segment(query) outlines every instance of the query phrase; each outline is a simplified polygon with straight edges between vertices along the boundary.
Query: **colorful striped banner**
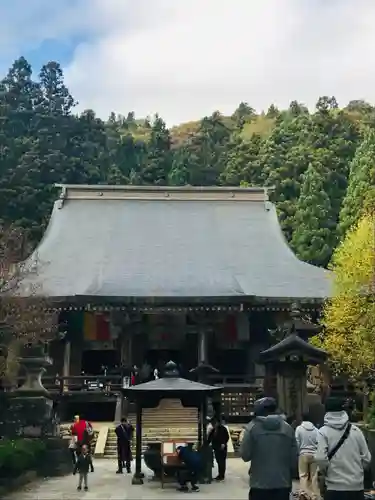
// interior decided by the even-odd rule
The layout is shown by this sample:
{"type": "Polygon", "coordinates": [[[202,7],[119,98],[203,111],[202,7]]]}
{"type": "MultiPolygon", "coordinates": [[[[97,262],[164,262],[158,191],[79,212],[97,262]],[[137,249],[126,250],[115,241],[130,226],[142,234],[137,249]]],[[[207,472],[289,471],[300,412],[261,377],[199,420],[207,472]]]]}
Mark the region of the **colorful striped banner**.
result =
{"type": "Polygon", "coordinates": [[[99,341],[104,342],[108,341],[112,339],[111,331],[110,318],[109,314],[101,313],[85,312],[83,320],[83,336],[85,341],[99,341]]]}

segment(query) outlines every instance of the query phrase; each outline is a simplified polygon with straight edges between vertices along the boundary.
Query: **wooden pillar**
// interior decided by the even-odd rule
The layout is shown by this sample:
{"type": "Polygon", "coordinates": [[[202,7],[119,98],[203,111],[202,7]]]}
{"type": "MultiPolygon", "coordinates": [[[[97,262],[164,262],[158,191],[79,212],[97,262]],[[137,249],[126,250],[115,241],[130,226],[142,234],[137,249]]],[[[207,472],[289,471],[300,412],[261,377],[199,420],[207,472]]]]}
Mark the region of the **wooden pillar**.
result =
{"type": "Polygon", "coordinates": [[[202,430],[202,424],[203,426],[202,419],[202,406],[198,407],[198,423],[197,421],[198,427],[198,449],[201,449],[202,445],[202,435],[203,437],[202,430]]]}
{"type": "MultiPolygon", "coordinates": [[[[132,336],[131,325],[128,325],[122,329],[120,340],[120,351],[121,364],[123,368],[121,373],[122,375],[121,385],[124,386],[125,377],[127,377],[130,386],[130,371],[133,365],[132,358],[132,336]]],[[[121,416],[129,414],[129,401],[126,397],[122,398],[121,411],[121,416]]]]}
{"type": "Polygon", "coordinates": [[[143,484],[143,475],[141,470],[142,452],[142,407],[140,402],[137,402],[136,407],[136,449],[135,468],[135,472],[132,479],[132,484],[139,485],[143,484]]]}
{"type": "Polygon", "coordinates": [[[206,484],[211,484],[212,480],[213,454],[212,447],[207,445],[207,399],[204,399],[201,405],[201,412],[202,434],[202,439],[203,443],[202,454],[204,464],[203,483],[206,484]]]}
{"type": "MultiPolygon", "coordinates": [[[[64,346],[63,367],[63,374],[62,372],[63,377],[69,377],[70,375],[70,371],[71,351],[71,343],[70,341],[66,341],[64,346]]],[[[68,391],[69,384],[69,380],[64,380],[63,386],[63,390],[64,392],[68,391]]]]}
{"type": "Polygon", "coordinates": [[[198,363],[206,363],[208,362],[207,351],[207,331],[203,325],[199,327],[198,336],[198,363]]]}
{"type": "Polygon", "coordinates": [[[202,435],[203,443],[206,443],[207,441],[207,399],[205,399],[202,405],[202,409],[201,414],[202,412],[202,435]]]}
{"type": "Polygon", "coordinates": [[[132,342],[133,332],[131,326],[132,325],[128,325],[122,329],[121,336],[121,363],[125,366],[133,366],[132,353],[132,342]]]}

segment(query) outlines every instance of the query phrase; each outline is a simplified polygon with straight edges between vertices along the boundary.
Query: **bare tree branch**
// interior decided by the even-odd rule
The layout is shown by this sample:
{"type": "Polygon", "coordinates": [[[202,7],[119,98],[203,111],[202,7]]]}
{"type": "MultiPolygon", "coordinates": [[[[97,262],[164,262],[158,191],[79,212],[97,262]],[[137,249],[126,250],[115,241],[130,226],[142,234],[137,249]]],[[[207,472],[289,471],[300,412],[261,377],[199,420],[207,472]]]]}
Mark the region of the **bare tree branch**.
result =
{"type": "MultiPolygon", "coordinates": [[[[6,377],[12,364],[13,368],[21,348],[26,345],[48,342],[54,338],[57,327],[57,313],[51,309],[47,298],[43,297],[41,290],[34,286],[29,289],[27,296],[21,293],[21,285],[23,280],[30,275],[30,270],[24,262],[29,249],[23,232],[18,228],[0,228],[0,379],[6,377]]],[[[37,272],[37,266],[33,266],[33,272],[37,272]]]]}

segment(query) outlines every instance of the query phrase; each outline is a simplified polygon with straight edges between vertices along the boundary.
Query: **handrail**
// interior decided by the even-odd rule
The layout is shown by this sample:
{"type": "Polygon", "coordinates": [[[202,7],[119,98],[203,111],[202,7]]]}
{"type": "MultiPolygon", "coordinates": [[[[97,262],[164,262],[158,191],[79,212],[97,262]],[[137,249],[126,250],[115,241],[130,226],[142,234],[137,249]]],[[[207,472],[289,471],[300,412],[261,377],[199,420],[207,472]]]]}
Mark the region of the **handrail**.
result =
{"type": "MultiPolygon", "coordinates": [[[[68,392],[82,391],[93,392],[104,392],[108,394],[119,391],[122,387],[122,377],[119,375],[86,375],[58,376],[45,375],[47,376],[42,376],[42,381],[43,385],[49,392],[62,394],[68,392]],[[97,388],[94,387],[90,388],[90,382],[97,383],[97,388]]],[[[13,384],[3,388],[6,390],[14,390],[21,385],[25,381],[25,377],[16,377],[13,384]]]]}
{"type": "Polygon", "coordinates": [[[220,383],[223,385],[235,385],[236,383],[252,385],[259,385],[259,381],[264,381],[266,377],[265,376],[243,375],[229,375],[213,374],[208,376],[208,379],[212,382],[216,383],[220,383]]]}
{"type": "MultiPolygon", "coordinates": [[[[116,374],[112,375],[78,375],[60,376],[46,375],[42,376],[42,382],[45,388],[52,393],[62,393],[80,391],[112,393],[117,392],[123,388],[123,376],[116,374]],[[94,384],[90,388],[90,383],[97,383],[97,389],[94,384]]],[[[215,374],[207,376],[212,385],[222,385],[226,388],[242,387],[253,388],[262,386],[266,378],[265,376],[235,375],[228,375],[215,374]]],[[[17,377],[12,385],[4,388],[6,390],[13,390],[24,382],[25,377],[17,377]]]]}

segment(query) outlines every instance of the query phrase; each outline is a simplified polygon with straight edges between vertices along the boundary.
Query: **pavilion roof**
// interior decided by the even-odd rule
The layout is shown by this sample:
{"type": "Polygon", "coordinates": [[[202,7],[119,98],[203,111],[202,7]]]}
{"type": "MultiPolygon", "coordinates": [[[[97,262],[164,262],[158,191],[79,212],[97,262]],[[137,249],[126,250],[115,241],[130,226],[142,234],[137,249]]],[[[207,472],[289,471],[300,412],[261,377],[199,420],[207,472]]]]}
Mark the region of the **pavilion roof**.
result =
{"type": "Polygon", "coordinates": [[[149,298],[186,300],[199,298],[208,299],[294,299],[323,300],[331,294],[331,273],[298,260],[287,244],[281,230],[274,205],[269,202],[264,188],[192,188],[117,186],[68,186],[62,186],[61,196],[55,203],[48,227],[42,240],[26,264],[37,270],[24,280],[24,293],[31,289],[43,295],[60,300],[83,299],[108,299],[121,297],[137,300],[149,298]]]}
{"type": "Polygon", "coordinates": [[[260,353],[260,359],[264,362],[273,362],[287,355],[298,353],[314,361],[323,361],[327,359],[327,354],[325,351],[314,346],[300,337],[296,334],[290,334],[278,343],[266,350],[260,353]]]}
{"type": "Polygon", "coordinates": [[[134,385],[122,390],[122,392],[132,400],[143,399],[150,396],[150,402],[154,395],[158,399],[169,398],[180,398],[182,401],[187,398],[203,398],[211,396],[215,393],[222,391],[223,387],[204,384],[180,377],[179,371],[176,364],[170,360],[165,366],[163,372],[162,377],[148,382],[134,385]]]}

